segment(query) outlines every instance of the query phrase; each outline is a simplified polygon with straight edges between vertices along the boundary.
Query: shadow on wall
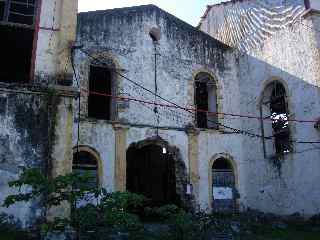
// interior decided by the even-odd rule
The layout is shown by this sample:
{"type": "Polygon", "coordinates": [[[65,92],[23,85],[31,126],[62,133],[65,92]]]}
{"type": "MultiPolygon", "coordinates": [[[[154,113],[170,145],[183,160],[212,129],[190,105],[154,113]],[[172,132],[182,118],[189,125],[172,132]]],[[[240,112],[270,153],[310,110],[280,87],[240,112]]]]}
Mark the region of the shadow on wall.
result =
{"type": "Polygon", "coordinates": [[[310,75],[307,69],[311,71],[310,64],[305,64],[300,72],[301,76],[296,76],[276,66],[249,55],[241,54],[239,58],[239,69],[242,112],[258,116],[260,112],[263,121],[256,119],[242,120],[242,129],[264,137],[244,137],[243,150],[244,165],[242,169],[246,168],[248,182],[240,184],[254,185],[249,194],[250,198],[248,207],[279,214],[290,214],[298,212],[310,215],[320,211],[316,203],[320,195],[313,187],[315,182],[320,181],[320,175],[313,169],[319,169],[320,137],[314,121],[302,122],[298,120],[315,120],[319,118],[318,111],[319,107],[319,87],[308,82],[316,82],[316,79],[306,79],[310,76],[319,77],[319,72],[314,72],[310,75]]]}

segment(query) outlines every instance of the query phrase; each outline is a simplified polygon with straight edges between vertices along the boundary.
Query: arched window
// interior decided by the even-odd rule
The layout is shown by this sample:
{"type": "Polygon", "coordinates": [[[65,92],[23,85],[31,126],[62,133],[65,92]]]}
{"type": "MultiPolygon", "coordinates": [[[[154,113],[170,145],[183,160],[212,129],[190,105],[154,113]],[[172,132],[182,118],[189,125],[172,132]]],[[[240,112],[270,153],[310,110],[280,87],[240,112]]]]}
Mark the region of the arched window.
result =
{"type": "Polygon", "coordinates": [[[232,211],[236,209],[236,197],[237,199],[235,188],[235,176],[233,168],[229,160],[224,158],[220,158],[215,160],[212,166],[212,182],[213,206],[213,210],[219,212],[232,211]]]}
{"type": "MultiPolygon", "coordinates": [[[[109,61],[102,65],[101,62],[95,63],[90,64],[89,85],[88,108],[88,117],[99,119],[108,120],[114,120],[116,113],[116,102],[114,97],[111,97],[116,95],[115,76],[115,68],[113,64],[109,61]]],[[[106,61],[100,60],[104,63],[106,61]]]]}
{"type": "Polygon", "coordinates": [[[290,131],[288,119],[290,114],[288,108],[288,100],[285,88],[279,81],[273,81],[264,90],[260,108],[261,112],[261,116],[264,121],[262,121],[262,132],[265,137],[271,137],[272,141],[263,138],[264,144],[264,149],[267,156],[270,151],[270,143],[267,143],[267,140],[273,144],[272,149],[273,154],[272,155],[276,154],[277,156],[282,155],[288,153],[292,151],[292,146],[290,138],[290,131]],[[266,121],[268,117],[271,121],[266,121]]]}
{"type": "Polygon", "coordinates": [[[218,129],[219,126],[218,121],[218,115],[216,114],[217,110],[217,87],[215,82],[213,78],[210,74],[204,72],[198,73],[195,78],[195,105],[197,110],[196,115],[196,126],[199,128],[203,128],[218,129]]]}
{"type": "Polygon", "coordinates": [[[83,176],[84,175],[89,176],[88,182],[88,186],[93,188],[98,186],[98,164],[97,160],[91,153],[84,151],[78,151],[80,152],[75,152],[73,155],[73,172],[83,176]]]}

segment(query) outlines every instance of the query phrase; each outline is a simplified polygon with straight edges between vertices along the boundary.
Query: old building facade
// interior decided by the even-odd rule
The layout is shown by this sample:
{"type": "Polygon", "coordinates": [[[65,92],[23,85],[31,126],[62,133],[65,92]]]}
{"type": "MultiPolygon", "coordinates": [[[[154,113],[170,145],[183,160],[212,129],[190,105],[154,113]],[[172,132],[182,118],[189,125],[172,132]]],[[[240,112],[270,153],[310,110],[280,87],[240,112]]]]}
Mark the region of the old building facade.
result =
{"type": "MultiPolygon", "coordinates": [[[[216,40],[209,38],[154,7],[124,9],[79,14],[78,43],[84,47],[77,55],[78,72],[83,90],[82,117],[89,116],[82,124],[80,138],[81,145],[90,146],[111,160],[111,166],[105,166],[106,160],[101,158],[105,171],[103,184],[112,190],[131,189],[130,181],[147,181],[150,187],[153,178],[146,176],[131,180],[131,174],[141,175],[138,169],[131,173],[131,159],[139,159],[131,156],[130,148],[153,144],[158,137],[160,146],[173,146],[178,149],[186,171],[176,171],[177,189],[184,189],[177,194],[184,200],[191,199],[195,208],[210,211],[215,208],[235,206],[241,209],[251,208],[285,215],[297,212],[311,216],[319,211],[319,191],[314,185],[320,176],[317,171],[319,150],[318,130],[314,128],[318,117],[317,106],[319,72],[317,68],[319,60],[318,33],[312,28],[318,20],[316,9],[312,9],[302,1],[263,1],[237,1],[211,6],[199,25],[201,30],[230,46],[215,45],[216,40]],[[110,95],[118,96],[116,117],[109,115],[110,122],[90,120],[90,93],[95,94],[90,88],[92,66],[96,64],[118,71],[115,75],[117,90],[106,90],[110,95]],[[98,133],[111,136],[113,140],[103,143],[92,136],[98,133]],[[201,112],[190,113],[190,109],[208,109],[221,114],[214,115],[201,112]],[[157,92],[161,98],[157,97],[134,83],[157,92]],[[154,99],[160,104],[155,115],[152,103],[154,99]],[[162,98],[178,104],[177,108],[170,106],[162,98]],[[157,82],[153,81],[156,68],[157,82]],[[135,100],[143,100],[149,103],[142,103],[135,100]],[[304,23],[310,28],[302,27],[304,23]]],[[[140,183],[141,191],[149,191],[140,183]]]]}
{"type": "MultiPolygon", "coordinates": [[[[270,88],[284,96],[280,112],[294,120],[316,120],[319,116],[319,81],[320,77],[319,66],[320,57],[319,44],[319,1],[302,1],[297,0],[283,1],[261,1],[235,1],[209,6],[200,23],[199,28],[213,37],[238,50],[241,56],[239,72],[241,112],[244,115],[260,115],[268,118],[272,112],[277,112],[276,107],[271,105],[270,95],[274,97],[275,93],[271,93],[270,88]]],[[[244,197],[248,199],[247,205],[257,209],[284,214],[298,212],[309,215],[319,211],[319,189],[315,185],[320,176],[318,171],[319,165],[318,158],[319,132],[314,126],[315,122],[291,121],[282,130],[286,129],[285,134],[277,130],[271,121],[260,122],[249,119],[242,121],[242,129],[248,129],[252,132],[267,136],[277,136],[272,141],[267,139],[263,141],[244,138],[242,142],[245,176],[246,193],[244,197]],[[283,151],[289,152],[279,161],[275,161],[274,152],[283,151]],[[279,171],[275,171],[272,162],[278,164],[279,171]],[[281,145],[281,141],[285,142],[287,146],[281,145]],[[314,142],[313,144],[302,142],[314,142]]]]}
{"type": "MultiPolygon", "coordinates": [[[[77,95],[77,90],[72,87],[73,74],[70,62],[71,48],[75,39],[77,10],[77,0],[62,1],[40,0],[17,1],[1,0],[0,5],[1,62],[0,79],[0,201],[1,207],[6,196],[15,193],[15,189],[9,188],[8,182],[17,179],[22,168],[41,167],[50,177],[72,171],[72,136],[73,114],[73,100],[77,95]]],[[[19,204],[8,208],[0,207],[0,211],[13,215],[22,220],[22,225],[30,224],[44,214],[35,201],[25,204],[19,204]]]]}
{"type": "MultiPolygon", "coordinates": [[[[187,24],[153,5],[82,13],[77,17],[77,35],[75,39],[77,1],[43,1],[38,3],[33,26],[36,37],[33,41],[30,66],[31,82],[17,84],[7,79],[1,83],[0,112],[0,173],[0,202],[13,191],[6,183],[18,176],[20,166],[41,166],[52,176],[69,172],[90,170],[96,177],[92,183],[112,191],[130,191],[145,194],[157,204],[172,203],[208,212],[234,209],[245,210],[249,208],[286,215],[298,212],[307,216],[319,213],[320,191],[316,184],[319,180],[319,133],[316,129],[319,105],[319,33],[313,28],[319,20],[315,2],[293,1],[236,1],[210,6],[197,29],[187,24]]],[[[42,214],[35,203],[0,210],[16,215],[26,221],[42,214]]],[[[9,1],[4,1],[6,29],[11,27],[9,1]]]]}
{"type": "MultiPolygon", "coordinates": [[[[235,134],[227,133],[219,123],[232,121],[233,126],[240,127],[240,121],[223,119],[223,116],[208,116],[204,114],[187,111],[181,108],[194,108],[197,96],[202,109],[208,109],[208,99],[213,99],[212,112],[220,111],[237,112],[239,102],[236,63],[236,58],[231,49],[178,19],[154,6],[150,6],[83,13],[79,14],[77,44],[83,47],[76,52],[75,61],[82,92],[80,131],[79,141],[81,146],[94,150],[99,153],[100,171],[104,173],[100,184],[110,190],[130,190],[144,193],[150,197],[165,200],[170,195],[168,201],[189,205],[194,203],[202,209],[211,209],[210,192],[208,175],[214,160],[225,158],[232,163],[236,160],[231,156],[241,156],[241,138],[235,134]],[[110,85],[99,89],[94,84],[102,68],[109,77],[110,85]],[[103,92],[120,98],[109,98],[104,109],[91,103],[95,101],[104,101],[103,92]],[[175,162],[170,166],[158,166],[164,159],[175,162]],[[153,158],[156,163],[150,165],[146,163],[153,158]],[[173,172],[171,178],[166,172],[173,172]],[[158,152],[154,157],[150,152],[158,152]],[[142,173],[151,173],[147,176],[142,173]]],[[[78,126],[75,125],[74,144],[76,144],[78,126]]],[[[238,181],[230,181],[234,184],[238,181]]]]}

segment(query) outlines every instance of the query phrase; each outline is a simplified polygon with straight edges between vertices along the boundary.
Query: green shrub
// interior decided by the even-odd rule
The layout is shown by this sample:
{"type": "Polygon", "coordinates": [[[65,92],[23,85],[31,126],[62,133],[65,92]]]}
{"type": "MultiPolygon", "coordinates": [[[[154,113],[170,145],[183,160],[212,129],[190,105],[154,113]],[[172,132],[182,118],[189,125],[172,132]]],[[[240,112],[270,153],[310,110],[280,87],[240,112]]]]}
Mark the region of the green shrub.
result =
{"type": "Polygon", "coordinates": [[[14,217],[4,213],[0,213],[0,240],[31,240],[32,236],[26,231],[21,228],[21,226],[20,222],[14,219],[14,217]]]}
{"type": "Polygon", "coordinates": [[[139,211],[143,208],[144,204],[147,200],[143,195],[140,195],[128,192],[115,192],[111,193],[107,193],[102,197],[101,204],[102,204],[104,208],[111,209],[117,209],[123,211],[127,211],[133,213],[139,211]]]}
{"type": "Polygon", "coordinates": [[[38,199],[42,199],[43,208],[49,209],[54,206],[59,206],[63,202],[67,202],[71,208],[71,216],[63,218],[56,218],[51,222],[44,222],[38,229],[44,234],[54,231],[59,231],[63,232],[67,229],[75,231],[77,238],[88,239],[95,237],[97,239],[108,239],[108,234],[121,231],[134,234],[141,231],[142,227],[139,218],[134,212],[143,207],[146,198],[140,195],[127,192],[121,192],[109,193],[104,189],[98,189],[90,187],[87,183],[89,181],[88,176],[81,176],[73,173],[51,179],[49,179],[42,175],[39,169],[25,169],[18,180],[9,183],[10,187],[18,188],[18,194],[8,196],[4,202],[4,206],[8,207],[18,202],[38,199]],[[87,200],[87,205],[80,207],[77,206],[87,200]],[[28,191],[23,191],[20,189],[28,189],[28,191]]]}

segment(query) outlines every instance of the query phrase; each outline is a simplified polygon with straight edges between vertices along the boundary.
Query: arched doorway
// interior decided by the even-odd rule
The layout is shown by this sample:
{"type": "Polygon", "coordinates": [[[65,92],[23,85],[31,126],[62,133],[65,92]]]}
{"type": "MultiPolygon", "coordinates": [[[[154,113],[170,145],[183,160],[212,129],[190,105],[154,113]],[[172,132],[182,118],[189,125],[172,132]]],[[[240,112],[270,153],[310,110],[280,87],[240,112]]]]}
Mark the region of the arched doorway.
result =
{"type": "MultiPolygon", "coordinates": [[[[137,144],[132,144],[127,151],[127,172],[126,187],[129,192],[141,194],[145,196],[151,200],[151,205],[158,206],[173,203],[171,204],[181,205],[181,194],[178,193],[182,186],[177,186],[177,179],[176,172],[179,176],[179,167],[176,163],[176,152],[164,142],[150,141],[144,141],[137,144]]],[[[178,184],[185,185],[182,181],[178,184]]]]}
{"type": "Polygon", "coordinates": [[[221,157],[214,161],[212,165],[212,207],[213,211],[218,212],[230,212],[236,210],[236,206],[237,192],[235,186],[235,175],[233,167],[231,163],[228,159],[221,157]]]}

